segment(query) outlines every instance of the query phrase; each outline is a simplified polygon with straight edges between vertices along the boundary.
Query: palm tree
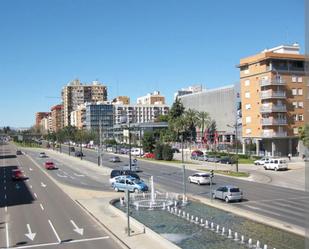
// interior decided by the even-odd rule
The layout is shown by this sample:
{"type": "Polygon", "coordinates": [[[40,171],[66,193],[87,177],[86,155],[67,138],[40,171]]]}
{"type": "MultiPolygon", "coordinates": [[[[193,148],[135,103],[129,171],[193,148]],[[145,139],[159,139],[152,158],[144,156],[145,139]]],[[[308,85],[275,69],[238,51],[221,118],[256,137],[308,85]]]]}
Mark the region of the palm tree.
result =
{"type": "Polygon", "coordinates": [[[190,109],[189,109],[185,111],[184,116],[185,121],[187,125],[186,124],[189,133],[190,139],[191,141],[196,139],[196,128],[198,124],[198,112],[194,110],[190,109]]]}
{"type": "Polygon", "coordinates": [[[198,127],[200,128],[202,137],[204,136],[205,127],[209,128],[207,127],[209,126],[211,122],[211,117],[210,119],[209,113],[208,113],[204,111],[201,111],[197,113],[198,119],[198,127]]]}

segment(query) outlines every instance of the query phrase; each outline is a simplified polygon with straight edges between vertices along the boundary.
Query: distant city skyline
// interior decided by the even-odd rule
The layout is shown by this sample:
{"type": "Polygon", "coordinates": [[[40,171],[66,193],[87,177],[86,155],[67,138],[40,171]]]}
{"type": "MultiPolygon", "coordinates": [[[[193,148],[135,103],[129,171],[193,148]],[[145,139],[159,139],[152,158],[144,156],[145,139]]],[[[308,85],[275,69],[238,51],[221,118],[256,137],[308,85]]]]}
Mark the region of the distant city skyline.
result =
{"type": "Polygon", "coordinates": [[[154,2],[136,1],[63,1],[59,0],[42,2],[37,0],[21,1],[0,1],[0,35],[5,38],[0,40],[0,82],[1,86],[0,111],[0,126],[27,127],[35,124],[35,112],[50,111],[51,106],[61,103],[61,91],[63,86],[77,77],[82,83],[98,80],[107,86],[109,100],[119,95],[129,96],[132,103],[139,97],[156,90],[165,96],[168,104],[172,104],[174,93],[179,89],[198,84],[208,88],[213,88],[232,84],[239,81],[239,70],[235,67],[241,58],[256,54],[264,49],[283,44],[299,43],[304,54],[304,1],[270,1],[262,0],[248,3],[244,0],[228,1],[223,5],[212,1],[191,1],[159,0],[154,2]],[[285,18],[292,13],[294,18],[285,18]]]}

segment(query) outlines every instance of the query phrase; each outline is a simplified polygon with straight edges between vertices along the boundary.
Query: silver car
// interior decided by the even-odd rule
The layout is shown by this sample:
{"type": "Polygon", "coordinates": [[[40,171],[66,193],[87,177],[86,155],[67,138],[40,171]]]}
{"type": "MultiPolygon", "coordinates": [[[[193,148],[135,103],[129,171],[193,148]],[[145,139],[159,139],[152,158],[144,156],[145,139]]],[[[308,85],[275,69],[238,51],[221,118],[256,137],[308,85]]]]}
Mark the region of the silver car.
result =
{"type": "Polygon", "coordinates": [[[225,185],[227,186],[222,186],[213,191],[212,195],[214,199],[218,199],[225,200],[225,202],[236,201],[242,201],[243,197],[243,194],[240,189],[236,186],[230,185],[225,185]]]}

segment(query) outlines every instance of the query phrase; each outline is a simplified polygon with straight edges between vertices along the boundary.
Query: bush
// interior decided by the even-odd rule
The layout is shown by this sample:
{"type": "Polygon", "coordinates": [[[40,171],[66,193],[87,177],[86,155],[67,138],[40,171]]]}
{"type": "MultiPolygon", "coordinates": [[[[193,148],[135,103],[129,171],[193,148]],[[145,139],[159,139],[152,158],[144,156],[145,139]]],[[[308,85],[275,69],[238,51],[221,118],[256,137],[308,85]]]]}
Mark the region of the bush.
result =
{"type": "Polygon", "coordinates": [[[156,160],[163,160],[163,152],[162,154],[163,150],[163,145],[161,143],[157,143],[154,150],[154,155],[156,160]]]}
{"type": "Polygon", "coordinates": [[[165,144],[164,146],[163,144],[162,154],[163,160],[170,161],[173,159],[173,150],[171,146],[167,144],[165,144]]]}

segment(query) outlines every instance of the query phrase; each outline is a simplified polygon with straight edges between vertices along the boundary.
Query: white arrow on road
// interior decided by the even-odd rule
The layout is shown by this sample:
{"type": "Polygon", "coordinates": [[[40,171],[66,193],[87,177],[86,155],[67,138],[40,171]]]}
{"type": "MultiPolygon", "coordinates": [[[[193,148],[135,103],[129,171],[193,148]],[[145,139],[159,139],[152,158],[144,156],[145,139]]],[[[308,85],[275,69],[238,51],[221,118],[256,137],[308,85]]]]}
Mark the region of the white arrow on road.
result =
{"type": "Polygon", "coordinates": [[[83,235],[84,229],[83,228],[79,228],[74,222],[75,221],[71,220],[70,221],[74,227],[74,230],[72,230],[80,234],[81,235],[83,235]]]}
{"type": "Polygon", "coordinates": [[[28,233],[24,235],[27,237],[31,240],[33,241],[36,235],[36,233],[32,233],[31,230],[30,226],[31,225],[27,224],[28,233]]]}
{"type": "Polygon", "coordinates": [[[33,169],[31,168],[28,169],[31,171],[33,171],[33,169]]]}
{"type": "Polygon", "coordinates": [[[85,175],[81,174],[74,173],[75,176],[80,177],[85,177],[83,176],[85,175]]]}
{"type": "Polygon", "coordinates": [[[68,177],[65,175],[61,175],[57,173],[58,178],[59,177],[66,178],[68,177]]]}
{"type": "Polygon", "coordinates": [[[42,182],[41,181],[41,185],[44,189],[47,185],[42,182]]]}

